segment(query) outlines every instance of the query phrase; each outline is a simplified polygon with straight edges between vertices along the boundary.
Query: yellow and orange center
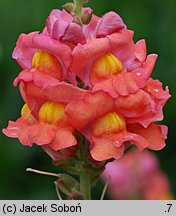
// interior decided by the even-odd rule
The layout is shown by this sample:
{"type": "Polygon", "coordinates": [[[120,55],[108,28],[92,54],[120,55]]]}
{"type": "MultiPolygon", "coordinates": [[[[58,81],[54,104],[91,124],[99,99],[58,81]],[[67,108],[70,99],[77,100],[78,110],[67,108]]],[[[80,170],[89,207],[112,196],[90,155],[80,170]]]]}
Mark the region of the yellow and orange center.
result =
{"type": "Polygon", "coordinates": [[[108,134],[117,133],[124,130],[126,126],[126,123],[124,118],[119,114],[115,112],[109,112],[102,116],[97,119],[96,120],[93,125],[93,132],[94,136],[98,137],[104,134],[108,134]]]}
{"type": "Polygon", "coordinates": [[[49,73],[50,74],[59,80],[61,80],[62,74],[62,69],[60,64],[57,58],[49,53],[45,51],[39,50],[37,51],[36,51],[33,57],[32,62],[32,68],[35,68],[43,72],[49,73]]]}
{"type": "Polygon", "coordinates": [[[31,114],[31,110],[29,108],[27,104],[24,104],[21,110],[21,116],[27,121],[31,123],[35,122],[36,121],[34,116],[31,114]]]}
{"type": "Polygon", "coordinates": [[[119,59],[112,54],[110,53],[109,53],[100,57],[96,60],[95,61],[92,66],[90,72],[90,81],[93,86],[100,82],[104,80],[106,80],[114,76],[123,71],[123,67],[122,64],[119,59]]]}
{"type": "Polygon", "coordinates": [[[65,110],[65,105],[61,103],[51,102],[45,102],[40,109],[39,112],[38,117],[39,115],[39,120],[46,123],[51,124],[59,124],[63,125],[68,124],[67,115],[66,117],[65,110]]]}

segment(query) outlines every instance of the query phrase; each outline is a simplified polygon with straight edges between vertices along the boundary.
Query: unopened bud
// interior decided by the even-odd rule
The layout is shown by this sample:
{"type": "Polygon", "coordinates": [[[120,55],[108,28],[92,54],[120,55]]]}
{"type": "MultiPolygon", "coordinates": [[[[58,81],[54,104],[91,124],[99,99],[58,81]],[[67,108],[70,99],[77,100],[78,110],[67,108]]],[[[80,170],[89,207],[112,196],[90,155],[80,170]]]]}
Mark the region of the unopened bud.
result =
{"type": "Polygon", "coordinates": [[[72,3],[66,3],[66,4],[62,6],[64,10],[65,10],[70,14],[72,14],[74,12],[75,8],[74,4],[72,3]]]}
{"type": "Polygon", "coordinates": [[[92,18],[92,10],[85,10],[83,14],[81,16],[82,23],[86,25],[89,24],[92,18]]]}
{"type": "Polygon", "coordinates": [[[77,24],[81,26],[82,26],[82,22],[80,18],[81,17],[76,16],[74,18],[73,16],[73,21],[72,22],[77,24]]]}

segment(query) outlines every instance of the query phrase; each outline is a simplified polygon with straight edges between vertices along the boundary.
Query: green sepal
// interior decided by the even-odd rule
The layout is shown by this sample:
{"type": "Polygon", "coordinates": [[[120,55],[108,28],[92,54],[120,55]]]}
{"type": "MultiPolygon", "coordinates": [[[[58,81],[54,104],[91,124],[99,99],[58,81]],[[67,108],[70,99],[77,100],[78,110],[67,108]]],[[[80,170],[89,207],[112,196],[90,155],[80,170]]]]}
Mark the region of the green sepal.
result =
{"type": "Polygon", "coordinates": [[[73,3],[67,3],[62,6],[64,10],[68,12],[70,14],[72,14],[75,9],[75,7],[73,3]]]}
{"type": "Polygon", "coordinates": [[[74,163],[74,159],[68,159],[64,160],[52,161],[52,163],[56,166],[58,166],[63,167],[63,168],[68,166],[74,163]]]}
{"type": "Polygon", "coordinates": [[[69,166],[67,167],[62,167],[69,173],[75,175],[79,174],[79,169],[77,167],[69,166]]]}
{"type": "Polygon", "coordinates": [[[79,182],[74,178],[70,176],[67,174],[58,174],[59,177],[57,181],[56,180],[58,188],[58,189],[62,191],[65,195],[70,196],[71,193],[75,192],[79,192],[80,190],[79,182]]]}

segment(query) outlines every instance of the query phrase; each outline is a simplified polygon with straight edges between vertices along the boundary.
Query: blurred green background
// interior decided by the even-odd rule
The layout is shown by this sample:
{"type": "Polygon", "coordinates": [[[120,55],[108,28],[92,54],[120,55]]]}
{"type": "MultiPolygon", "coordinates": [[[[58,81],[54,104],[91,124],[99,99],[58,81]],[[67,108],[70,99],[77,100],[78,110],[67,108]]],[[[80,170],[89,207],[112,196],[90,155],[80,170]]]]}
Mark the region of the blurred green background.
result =
{"type": "MultiPolygon", "coordinates": [[[[175,169],[176,159],[176,142],[175,144],[176,128],[175,96],[176,74],[176,26],[175,22],[176,18],[176,0],[140,0],[126,0],[120,1],[108,0],[90,0],[87,5],[93,8],[95,14],[101,16],[110,10],[114,10],[122,17],[128,28],[135,31],[135,41],[145,38],[147,43],[148,53],[157,53],[159,56],[155,69],[152,76],[161,80],[164,86],[169,86],[172,97],[164,108],[165,118],[164,123],[169,126],[169,135],[167,141],[167,146],[161,151],[156,153],[160,160],[162,169],[166,172],[170,182],[172,191],[176,196],[176,173],[175,169]]],[[[13,87],[12,83],[14,78],[17,76],[21,69],[14,60],[12,60],[11,55],[18,37],[20,33],[28,33],[32,31],[40,31],[44,28],[45,21],[51,10],[55,8],[61,8],[61,5],[68,1],[50,0],[5,0],[7,1],[0,0],[0,104],[0,129],[7,126],[8,119],[15,120],[19,117],[22,104],[23,104],[18,89],[13,87]]],[[[0,199],[56,199],[56,196],[53,183],[54,179],[52,177],[42,176],[25,172],[26,167],[30,167],[48,171],[58,171],[58,168],[51,165],[51,161],[49,157],[37,147],[30,148],[22,146],[18,140],[7,138],[0,132],[0,199]]],[[[94,190],[93,199],[99,199],[103,184],[100,182],[94,190]]]]}

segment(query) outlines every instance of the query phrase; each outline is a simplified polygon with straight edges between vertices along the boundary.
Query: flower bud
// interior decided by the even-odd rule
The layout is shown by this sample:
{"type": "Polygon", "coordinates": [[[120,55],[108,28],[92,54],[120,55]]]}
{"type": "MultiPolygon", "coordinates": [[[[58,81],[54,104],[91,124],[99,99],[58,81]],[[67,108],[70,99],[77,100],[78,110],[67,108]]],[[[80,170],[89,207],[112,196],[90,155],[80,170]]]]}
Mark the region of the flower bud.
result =
{"type": "Polygon", "coordinates": [[[92,10],[85,10],[83,14],[81,15],[81,19],[83,24],[89,24],[92,18],[92,10]]]}
{"type": "Polygon", "coordinates": [[[74,16],[76,17],[73,17],[73,21],[72,22],[77,24],[81,26],[82,26],[82,22],[80,18],[78,16],[74,16]]]}
{"type": "Polygon", "coordinates": [[[66,3],[66,4],[62,6],[64,10],[68,12],[70,14],[72,14],[74,12],[75,8],[74,4],[72,3],[66,3]]]}

